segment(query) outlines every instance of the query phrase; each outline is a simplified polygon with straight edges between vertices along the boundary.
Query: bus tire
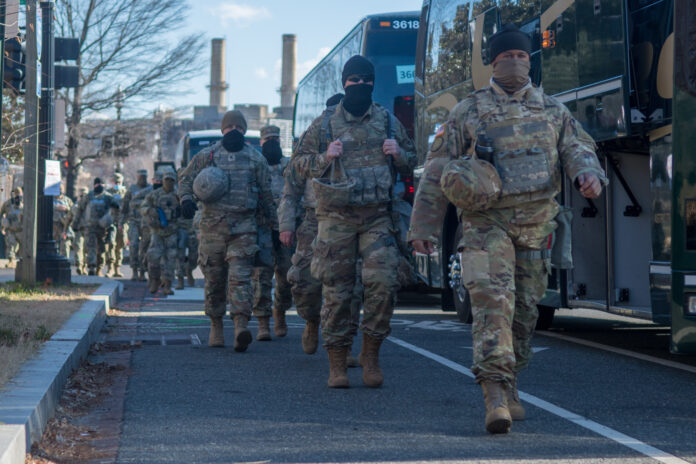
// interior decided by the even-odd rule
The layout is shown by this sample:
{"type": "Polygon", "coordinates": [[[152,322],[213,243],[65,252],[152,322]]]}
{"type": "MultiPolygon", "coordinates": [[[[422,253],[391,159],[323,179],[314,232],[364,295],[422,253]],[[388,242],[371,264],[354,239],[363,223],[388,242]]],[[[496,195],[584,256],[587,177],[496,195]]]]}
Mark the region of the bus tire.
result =
{"type": "Polygon", "coordinates": [[[548,330],[552,325],[555,313],[556,308],[550,306],[546,306],[538,305],[539,316],[537,320],[536,326],[536,330],[548,330]]]}
{"type": "MultiPolygon", "coordinates": [[[[447,291],[452,302],[458,317],[461,322],[469,324],[472,322],[472,314],[470,298],[468,292],[464,287],[461,281],[461,277],[450,279],[448,274],[447,283],[447,291]]],[[[461,270],[461,265],[457,251],[458,244],[462,236],[461,224],[459,224],[453,237],[447,248],[448,252],[446,256],[450,273],[452,264],[451,259],[456,260],[461,270]]]]}

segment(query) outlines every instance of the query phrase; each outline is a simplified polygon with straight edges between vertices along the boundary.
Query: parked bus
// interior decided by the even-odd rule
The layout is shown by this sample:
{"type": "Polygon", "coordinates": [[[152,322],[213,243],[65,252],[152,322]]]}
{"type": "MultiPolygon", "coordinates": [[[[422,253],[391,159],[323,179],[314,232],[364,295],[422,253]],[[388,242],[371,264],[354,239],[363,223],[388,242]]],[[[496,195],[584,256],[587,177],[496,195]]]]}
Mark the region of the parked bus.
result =
{"type": "MultiPolygon", "coordinates": [[[[206,147],[212,145],[222,138],[222,133],[218,130],[200,130],[196,131],[188,131],[178,142],[175,154],[175,164],[182,168],[186,166],[191,159],[200,151],[206,147]]],[[[249,130],[246,131],[245,138],[246,142],[254,147],[260,152],[260,130],[249,130]]]]}
{"type": "MultiPolygon", "coordinates": [[[[555,269],[546,296],[540,304],[540,326],[550,326],[556,307],[594,308],[620,314],[636,316],[671,325],[673,352],[696,352],[696,159],[687,151],[696,145],[693,123],[696,117],[696,61],[692,39],[696,33],[696,0],[551,0],[542,2],[526,0],[424,0],[416,52],[415,101],[416,111],[415,136],[420,164],[415,176],[417,181],[427,150],[438,128],[455,104],[474,90],[487,85],[492,71],[486,55],[487,39],[505,23],[513,22],[533,38],[531,79],[566,105],[598,143],[598,155],[611,182],[602,196],[594,201],[583,198],[566,179],[560,202],[573,209],[573,269],[555,269]]],[[[454,305],[463,321],[470,319],[470,307],[461,282],[447,277],[457,264],[458,221],[454,206],[450,205],[441,233],[436,256],[417,255],[418,272],[429,285],[443,289],[443,305],[454,305]]]]}
{"type": "MultiPolygon", "coordinates": [[[[351,56],[362,55],[371,61],[375,68],[375,85],[372,97],[374,101],[393,112],[407,130],[409,136],[413,137],[414,117],[413,85],[414,79],[414,55],[419,24],[419,12],[404,12],[373,15],[363,18],[300,82],[297,88],[294,113],[293,134],[296,141],[309,126],[326,108],[326,100],[337,93],[343,93],[341,78],[342,70],[345,63],[351,56]]],[[[397,185],[406,200],[411,202],[414,193],[412,179],[400,179],[397,185]]]]}

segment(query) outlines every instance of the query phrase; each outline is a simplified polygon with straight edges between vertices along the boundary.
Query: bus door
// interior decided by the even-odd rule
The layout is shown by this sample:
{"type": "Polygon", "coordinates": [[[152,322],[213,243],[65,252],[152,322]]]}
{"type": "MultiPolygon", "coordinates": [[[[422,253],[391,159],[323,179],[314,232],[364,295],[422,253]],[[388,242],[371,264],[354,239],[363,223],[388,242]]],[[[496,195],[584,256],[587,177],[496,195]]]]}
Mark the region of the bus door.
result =
{"type": "Polygon", "coordinates": [[[667,173],[673,175],[672,244],[672,293],[671,298],[672,318],[671,351],[677,353],[696,353],[696,157],[692,154],[696,143],[696,132],[692,124],[696,117],[696,56],[693,52],[693,44],[690,39],[696,34],[696,25],[693,20],[696,10],[696,0],[675,1],[674,18],[675,43],[674,64],[673,126],[672,140],[673,152],[672,170],[667,173]]]}

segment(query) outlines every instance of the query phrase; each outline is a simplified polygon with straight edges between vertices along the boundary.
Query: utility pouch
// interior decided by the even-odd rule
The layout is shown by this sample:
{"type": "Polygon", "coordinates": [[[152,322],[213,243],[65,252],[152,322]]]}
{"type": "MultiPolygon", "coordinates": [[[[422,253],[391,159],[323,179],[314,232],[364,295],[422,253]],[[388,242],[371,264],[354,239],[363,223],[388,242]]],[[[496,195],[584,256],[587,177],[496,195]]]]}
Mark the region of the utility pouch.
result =
{"type": "Polygon", "coordinates": [[[348,206],[350,204],[351,194],[356,185],[355,179],[348,177],[341,161],[339,158],[332,161],[329,169],[327,169],[322,177],[313,179],[312,183],[317,204],[322,209],[348,206]]]}
{"type": "Polygon", "coordinates": [[[572,237],[571,226],[573,217],[571,208],[563,207],[555,218],[558,225],[554,233],[554,241],[552,246],[551,263],[554,268],[561,269],[573,269],[572,248],[572,237]]]}
{"type": "Polygon", "coordinates": [[[494,164],[500,176],[502,183],[502,196],[511,195],[541,191],[552,185],[552,180],[548,158],[543,150],[533,148],[529,150],[524,149],[495,153],[494,158],[494,164]]]}

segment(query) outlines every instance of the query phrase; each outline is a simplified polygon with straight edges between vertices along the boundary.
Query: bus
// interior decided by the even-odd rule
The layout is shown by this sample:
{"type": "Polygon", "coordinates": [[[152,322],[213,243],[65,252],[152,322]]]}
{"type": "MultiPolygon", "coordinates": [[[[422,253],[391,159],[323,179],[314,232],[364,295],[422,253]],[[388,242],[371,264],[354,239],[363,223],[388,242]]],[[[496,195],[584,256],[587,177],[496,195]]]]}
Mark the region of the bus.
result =
{"type": "MultiPolygon", "coordinates": [[[[514,23],[532,37],[531,80],[566,105],[598,144],[598,154],[610,182],[602,196],[594,201],[581,197],[566,178],[559,202],[573,211],[572,233],[573,265],[571,269],[554,269],[545,298],[540,303],[540,327],[551,325],[555,308],[591,308],[648,319],[672,326],[671,352],[696,353],[696,159],[690,151],[696,144],[696,131],[692,128],[696,115],[696,60],[692,39],[696,34],[696,0],[436,0],[425,0],[421,11],[415,68],[415,139],[420,163],[414,174],[417,182],[430,142],[454,105],[474,90],[487,85],[492,72],[486,52],[488,38],[506,23],[514,23]]],[[[418,272],[429,285],[442,288],[444,308],[454,307],[462,320],[471,320],[466,292],[456,277],[457,258],[458,222],[455,207],[449,206],[434,256],[417,255],[418,272]]]]}
{"type": "MultiPolygon", "coordinates": [[[[293,120],[293,137],[297,140],[310,125],[326,108],[326,100],[338,93],[343,93],[341,78],[343,66],[348,59],[355,55],[362,55],[371,61],[375,68],[375,78],[373,100],[393,112],[407,130],[409,136],[413,137],[414,117],[414,55],[419,24],[419,12],[400,12],[371,15],[364,18],[301,80],[297,87],[293,120]]],[[[411,203],[414,191],[412,178],[404,178],[397,181],[397,189],[404,199],[411,203]]]]}
{"type": "MultiPolygon", "coordinates": [[[[183,168],[187,165],[190,160],[200,151],[206,147],[214,144],[223,137],[220,130],[198,130],[188,132],[182,136],[177,145],[175,153],[175,164],[183,168]]],[[[246,142],[259,151],[261,151],[260,142],[260,131],[248,129],[245,135],[246,142]]]]}

